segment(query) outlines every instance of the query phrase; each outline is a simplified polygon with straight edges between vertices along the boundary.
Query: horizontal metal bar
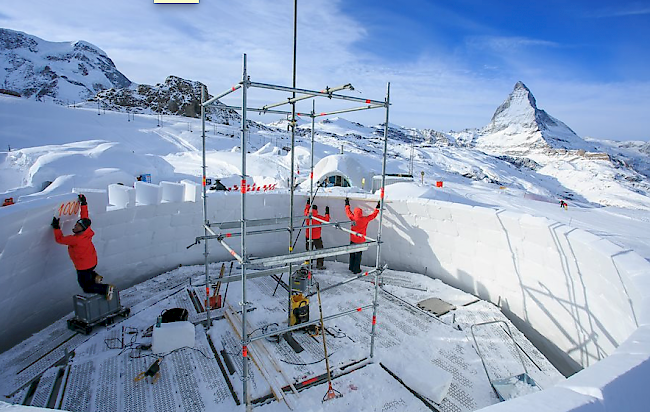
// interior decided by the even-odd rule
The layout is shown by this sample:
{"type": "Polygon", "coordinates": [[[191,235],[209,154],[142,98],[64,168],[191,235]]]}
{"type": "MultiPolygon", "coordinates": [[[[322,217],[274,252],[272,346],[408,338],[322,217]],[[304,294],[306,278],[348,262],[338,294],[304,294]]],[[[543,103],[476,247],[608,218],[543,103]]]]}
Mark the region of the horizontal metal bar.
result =
{"type": "MultiPolygon", "coordinates": [[[[291,219],[288,217],[280,217],[278,218],[268,218],[258,219],[246,220],[246,226],[249,227],[287,223],[291,219]]],[[[217,227],[220,229],[224,229],[241,228],[241,221],[230,221],[228,222],[211,222],[209,227],[217,227]]],[[[293,218],[298,219],[304,218],[304,215],[298,215],[293,218]]]]}
{"type": "Polygon", "coordinates": [[[365,110],[386,107],[383,105],[367,105],[369,106],[358,107],[356,108],[346,109],[335,111],[323,113],[315,114],[314,117],[321,117],[336,114],[365,110]]]}
{"type": "Polygon", "coordinates": [[[242,87],[241,83],[235,86],[234,86],[230,89],[210,99],[203,103],[201,104],[205,107],[206,107],[221,98],[237,90],[242,87]]]}
{"type": "MultiPolygon", "coordinates": [[[[260,271],[252,272],[247,271],[246,276],[247,281],[248,280],[268,276],[280,273],[289,272],[289,265],[281,267],[268,269],[260,271]]],[[[241,281],[242,277],[240,273],[239,275],[235,275],[227,276],[217,279],[223,283],[227,283],[241,281]]]]}
{"type": "MultiPolygon", "coordinates": [[[[363,273],[351,278],[345,280],[336,284],[329,286],[320,290],[320,293],[343,285],[367,276],[374,276],[378,271],[380,275],[387,267],[385,264],[382,268],[376,268],[368,272],[363,273]]],[[[305,296],[310,297],[316,294],[318,292],[313,292],[305,296]]]]}
{"type": "MultiPolygon", "coordinates": [[[[265,113],[276,114],[280,114],[287,115],[292,113],[293,112],[278,110],[269,110],[261,108],[257,108],[247,107],[247,111],[265,113]]],[[[217,107],[222,108],[226,108],[236,110],[242,110],[242,106],[233,106],[222,104],[217,107]]]]}
{"type": "MultiPolygon", "coordinates": [[[[315,320],[302,323],[292,326],[281,329],[275,330],[258,336],[252,337],[250,336],[248,337],[251,342],[268,337],[273,336],[280,335],[284,333],[289,332],[300,329],[312,325],[318,324],[322,323],[320,318],[315,320]]],[[[372,304],[341,312],[336,314],[323,317],[323,322],[327,321],[352,314],[357,313],[363,310],[368,309],[373,307],[372,304]]]]}
{"type": "MultiPolygon", "coordinates": [[[[292,103],[303,100],[315,97],[314,95],[309,95],[293,98],[288,98],[287,101],[263,106],[262,108],[265,109],[279,106],[292,103]]],[[[326,93],[330,94],[335,91],[338,91],[346,89],[355,90],[349,82],[348,84],[332,88],[326,88],[325,90],[321,90],[322,93],[326,93]]]]}
{"type": "Polygon", "coordinates": [[[267,257],[265,258],[250,259],[248,263],[255,264],[259,264],[267,266],[278,264],[295,262],[324,257],[334,256],[349,253],[358,252],[367,250],[371,244],[376,242],[365,242],[367,243],[354,244],[343,246],[319,249],[285,255],[267,257]]]}
{"type": "Polygon", "coordinates": [[[331,93],[325,93],[317,91],[313,91],[305,89],[294,88],[261,83],[254,82],[250,82],[249,86],[252,87],[275,90],[289,92],[294,92],[304,94],[308,94],[316,96],[320,96],[337,99],[344,100],[352,101],[369,104],[377,105],[386,106],[385,102],[368,99],[360,98],[349,96],[339,95],[331,93]]]}

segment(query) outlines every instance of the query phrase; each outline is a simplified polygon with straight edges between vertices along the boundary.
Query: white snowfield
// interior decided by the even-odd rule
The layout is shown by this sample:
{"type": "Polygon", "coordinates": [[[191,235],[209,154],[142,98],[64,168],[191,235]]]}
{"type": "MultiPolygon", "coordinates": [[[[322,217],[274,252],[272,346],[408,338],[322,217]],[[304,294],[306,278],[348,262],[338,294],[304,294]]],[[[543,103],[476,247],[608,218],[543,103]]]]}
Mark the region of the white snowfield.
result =
{"type": "MultiPolygon", "coordinates": [[[[557,348],[568,369],[577,364],[586,368],[555,387],[483,409],[491,411],[640,411],[650,404],[647,380],[650,375],[650,277],[650,263],[634,251],[620,247],[589,232],[548,219],[493,208],[411,197],[392,196],[388,185],[383,225],[381,258],[393,269],[424,273],[500,306],[522,328],[532,328],[548,340],[549,348],[557,348]]],[[[134,188],[74,189],[87,195],[99,259],[97,271],[121,290],[179,265],[202,264],[204,244],[188,248],[203,231],[202,204],[199,187],[188,182],[152,184],[137,182],[134,188]]],[[[0,268],[1,346],[3,350],[70,312],[70,297],[78,291],[74,270],[64,247],[55,244],[49,223],[55,213],[62,212],[62,231],[68,234],[75,219],[75,192],[0,208],[0,268]]],[[[290,195],[277,191],[246,194],[247,219],[285,217],[290,195]]],[[[216,192],[208,195],[208,220],[213,223],[240,219],[240,193],[216,192]]],[[[284,254],[289,240],[277,234],[247,236],[247,252],[255,256],[284,254]]],[[[343,196],[325,192],[317,199],[320,207],[329,206],[333,221],[345,221],[343,196]]],[[[345,245],[349,236],[341,231],[322,229],[325,245],[345,245]]],[[[352,205],[371,210],[377,202],[376,195],[350,195],[352,205]]],[[[210,261],[228,260],[230,255],[217,243],[209,243],[210,261]]],[[[363,255],[364,265],[374,265],[376,253],[373,247],[363,255]]],[[[297,196],[295,215],[301,216],[306,196],[297,196]]],[[[378,218],[369,225],[368,235],[377,234],[378,218]]],[[[240,239],[234,238],[229,244],[238,252],[240,239]]],[[[9,410],[23,409],[12,405],[9,410]]]]}

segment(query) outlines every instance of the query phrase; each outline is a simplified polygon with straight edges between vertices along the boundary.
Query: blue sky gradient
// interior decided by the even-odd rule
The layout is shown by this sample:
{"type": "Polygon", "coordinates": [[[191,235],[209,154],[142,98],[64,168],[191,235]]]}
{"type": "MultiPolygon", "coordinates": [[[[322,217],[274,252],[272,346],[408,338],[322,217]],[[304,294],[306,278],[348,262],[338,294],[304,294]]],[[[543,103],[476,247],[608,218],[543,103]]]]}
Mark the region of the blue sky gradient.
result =
{"type": "MultiPolygon", "coordinates": [[[[405,126],[445,131],[484,126],[515,85],[522,80],[536,96],[538,107],[564,122],[582,136],[620,140],[650,140],[650,3],[634,1],[548,1],[466,0],[442,1],[298,0],[298,86],[312,90],[351,82],[364,97],[384,99],[387,81],[391,83],[391,122],[405,126]]],[[[89,41],[107,52],[121,71],[135,83],[159,84],[170,74],[206,83],[214,95],[240,81],[242,54],[246,52],[253,81],[291,85],[292,64],[293,0],[266,1],[204,0],[198,5],[155,4],[151,1],[33,0],[6,2],[0,15],[0,27],[26,32],[50,41],[89,41]]],[[[367,124],[381,123],[381,115],[361,112],[346,117],[367,124]]],[[[250,97],[261,104],[279,100],[264,93],[250,97]]],[[[329,102],[319,103],[318,111],[329,109],[329,102]]],[[[310,103],[297,110],[308,111],[310,103]]]]}

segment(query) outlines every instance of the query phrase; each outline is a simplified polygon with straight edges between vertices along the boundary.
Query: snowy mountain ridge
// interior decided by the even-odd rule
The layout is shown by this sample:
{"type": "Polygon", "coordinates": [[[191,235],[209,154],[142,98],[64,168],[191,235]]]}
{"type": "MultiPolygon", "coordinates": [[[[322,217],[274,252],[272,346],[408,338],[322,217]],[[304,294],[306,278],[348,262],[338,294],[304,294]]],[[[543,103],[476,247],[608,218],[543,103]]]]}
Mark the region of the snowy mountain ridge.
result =
{"type": "Polygon", "coordinates": [[[22,96],[38,100],[48,97],[60,103],[69,103],[82,101],[92,97],[99,91],[113,87],[122,88],[130,86],[132,82],[118,70],[106,53],[99,48],[85,41],[65,42],[49,42],[28,34],[12,30],[0,28],[0,87],[18,93],[22,96]]]}

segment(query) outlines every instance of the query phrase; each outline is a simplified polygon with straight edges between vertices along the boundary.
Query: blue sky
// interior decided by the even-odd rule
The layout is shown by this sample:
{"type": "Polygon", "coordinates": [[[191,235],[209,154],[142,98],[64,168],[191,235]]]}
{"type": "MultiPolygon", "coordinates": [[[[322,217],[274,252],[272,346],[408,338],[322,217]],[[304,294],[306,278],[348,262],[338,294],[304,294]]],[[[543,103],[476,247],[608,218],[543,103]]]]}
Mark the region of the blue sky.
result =
{"type": "MultiPolygon", "coordinates": [[[[581,136],[621,140],[650,140],[650,2],[605,1],[490,1],[468,0],[440,1],[298,0],[298,86],[313,90],[352,82],[360,96],[383,100],[387,82],[391,82],[391,122],[405,126],[445,131],[484,126],[515,85],[522,80],[534,93],[539,107],[568,125],[581,136]]],[[[293,0],[203,0],[197,5],[153,4],[153,0],[60,0],[6,1],[0,13],[0,27],[27,32],[49,41],[89,41],[107,52],[121,72],[136,83],[156,84],[171,74],[206,83],[214,95],[240,81],[242,54],[247,53],[251,79],[261,82],[291,85],[292,60],[293,0]]],[[[382,113],[360,112],[345,117],[368,124],[382,122],[382,113]]],[[[252,101],[262,104],[285,98],[251,93],[252,101]]],[[[317,111],[332,109],[329,102],[318,102],[317,111]]],[[[309,103],[298,110],[309,111],[309,103]]]]}

